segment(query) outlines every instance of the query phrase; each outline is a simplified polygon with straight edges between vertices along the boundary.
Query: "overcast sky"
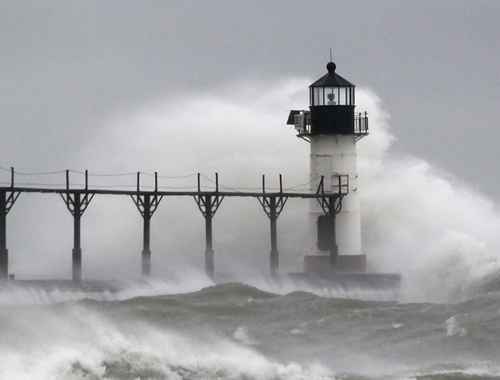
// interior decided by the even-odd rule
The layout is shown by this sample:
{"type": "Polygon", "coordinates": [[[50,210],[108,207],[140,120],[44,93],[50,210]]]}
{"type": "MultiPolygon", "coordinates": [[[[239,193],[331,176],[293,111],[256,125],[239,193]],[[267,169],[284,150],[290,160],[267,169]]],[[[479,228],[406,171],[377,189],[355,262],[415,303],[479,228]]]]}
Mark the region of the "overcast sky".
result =
{"type": "MultiPolygon", "coordinates": [[[[390,116],[389,124],[397,140],[391,148],[392,154],[417,156],[456,176],[494,199],[500,199],[499,146],[500,64],[500,1],[461,0],[405,1],[295,1],[291,0],[257,1],[102,1],[46,1],[0,0],[0,70],[2,77],[0,112],[0,167],[14,167],[20,171],[59,170],[68,168],[85,169],[85,157],[75,155],[87,141],[100,134],[105,121],[163,99],[189,99],[189,94],[221,94],[223,88],[244,88],[246,84],[273,85],[286,78],[306,78],[312,82],[325,74],[331,47],[338,73],[361,88],[371,89],[381,98],[383,108],[390,116]]],[[[174,139],[180,125],[164,125],[174,139]]],[[[128,157],[131,170],[140,170],[133,157],[128,157]]],[[[303,90],[304,107],[308,106],[307,84],[303,90]]],[[[238,129],[238,121],[233,117],[226,122],[238,129]]],[[[288,110],[281,110],[285,122],[288,110]]],[[[200,133],[208,132],[200,124],[200,133]]],[[[87,146],[84,152],[93,153],[87,146]]]]}

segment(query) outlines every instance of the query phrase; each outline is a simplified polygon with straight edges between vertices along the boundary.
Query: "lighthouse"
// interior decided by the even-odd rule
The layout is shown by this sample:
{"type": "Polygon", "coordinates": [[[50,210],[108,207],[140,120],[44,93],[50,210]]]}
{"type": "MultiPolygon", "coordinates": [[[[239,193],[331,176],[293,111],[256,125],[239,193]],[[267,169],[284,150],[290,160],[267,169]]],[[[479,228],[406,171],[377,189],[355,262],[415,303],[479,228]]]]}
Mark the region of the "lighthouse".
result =
{"type": "Polygon", "coordinates": [[[311,200],[309,211],[310,234],[313,238],[310,247],[310,251],[304,259],[304,269],[306,273],[320,275],[335,272],[364,272],[366,268],[366,258],[362,250],[361,233],[356,144],[359,140],[368,134],[368,118],[366,113],[355,113],[355,85],[337,74],[335,63],[330,61],[327,65],[327,73],[309,86],[309,110],[291,110],[287,124],[295,125],[297,136],[310,143],[310,189],[314,192],[336,195],[331,198],[332,202],[327,210],[320,198],[311,200]]]}

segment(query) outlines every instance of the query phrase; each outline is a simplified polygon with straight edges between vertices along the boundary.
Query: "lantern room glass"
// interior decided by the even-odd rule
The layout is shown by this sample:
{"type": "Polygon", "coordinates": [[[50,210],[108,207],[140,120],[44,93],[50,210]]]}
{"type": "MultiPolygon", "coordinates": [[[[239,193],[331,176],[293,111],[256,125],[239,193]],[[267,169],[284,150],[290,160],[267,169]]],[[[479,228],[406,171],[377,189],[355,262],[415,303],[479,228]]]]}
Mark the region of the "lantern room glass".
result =
{"type": "Polygon", "coordinates": [[[312,106],[321,106],[332,105],[349,106],[354,105],[355,101],[354,96],[354,87],[325,86],[327,87],[310,87],[310,102],[312,106]]]}

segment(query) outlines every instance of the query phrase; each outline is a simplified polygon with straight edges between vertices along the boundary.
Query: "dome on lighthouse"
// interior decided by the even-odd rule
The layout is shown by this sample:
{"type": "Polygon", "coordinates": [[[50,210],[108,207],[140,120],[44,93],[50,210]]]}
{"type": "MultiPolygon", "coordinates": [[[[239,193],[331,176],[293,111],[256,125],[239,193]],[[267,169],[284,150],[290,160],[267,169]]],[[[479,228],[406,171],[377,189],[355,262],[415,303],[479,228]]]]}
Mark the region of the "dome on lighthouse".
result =
{"type": "Polygon", "coordinates": [[[310,85],[309,87],[317,87],[332,86],[351,87],[355,87],[355,85],[348,81],[344,78],[339,75],[335,72],[336,68],[336,64],[333,62],[329,62],[326,67],[328,71],[328,73],[310,85]]]}

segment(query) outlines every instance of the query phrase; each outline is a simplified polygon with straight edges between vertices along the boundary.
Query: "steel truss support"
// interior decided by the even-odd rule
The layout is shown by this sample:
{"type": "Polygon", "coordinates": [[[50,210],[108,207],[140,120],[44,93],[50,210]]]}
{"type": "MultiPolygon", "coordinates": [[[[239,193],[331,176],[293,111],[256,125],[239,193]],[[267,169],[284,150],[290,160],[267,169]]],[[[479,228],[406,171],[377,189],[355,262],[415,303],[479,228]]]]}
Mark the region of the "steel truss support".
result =
{"type": "MultiPolygon", "coordinates": [[[[157,174],[155,171],[155,189],[153,194],[136,194],[131,196],[139,211],[143,218],[143,239],[142,262],[142,276],[147,277],[151,276],[151,261],[150,238],[150,222],[152,217],[163,197],[157,194],[158,188],[157,174]]],[[[137,191],[140,192],[140,173],[137,173],[137,191]]]]}
{"type": "Polygon", "coordinates": [[[85,175],[85,190],[74,190],[70,191],[69,186],[69,171],[66,171],[66,193],[62,193],[60,194],[70,212],[73,216],[74,222],[74,244],[72,252],[72,280],[75,282],[81,282],[82,274],[82,260],[81,237],[81,218],[94,196],[94,193],[88,192],[88,175],[86,170],[85,175]]]}
{"type": "Polygon", "coordinates": [[[9,271],[9,259],[7,245],[7,215],[19,196],[21,192],[11,191],[1,191],[0,194],[0,280],[4,280],[8,279],[9,271]]]}
{"type": "MultiPolygon", "coordinates": [[[[263,208],[264,211],[270,220],[270,234],[271,240],[270,263],[270,271],[272,276],[277,276],[279,269],[279,254],[277,242],[277,220],[281,213],[288,199],[288,197],[282,195],[282,175],[279,176],[280,184],[280,190],[279,194],[274,194],[264,195],[258,199],[263,208]]],[[[265,177],[263,174],[262,181],[263,194],[265,194],[265,177]]]]}
{"type": "Polygon", "coordinates": [[[322,176],[316,193],[324,196],[316,198],[327,218],[328,226],[331,236],[329,252],[330,254],[330,267],[333,272],[338,269],[338,248],[336,236],[336,215],[342,210],[342,199],[345,194],[340,191],[340,178],[339,181],[339,193],[328,196],[325,197],[324,186],[324,176],[322,176]]]}
{"type": "Polygon", "coordinates": [[[215,192],[207,194],[201,194],[200,175],[198,172],[198,191],[199,195],[193,195],[194,198],[197,203],[198,207],[205,219],[205,232],[206,239],[205,262],[205,268],[206,274],[213,279],[214,273],[214,256],[212,235],[212,220],[224,198],[225,197],[218,194],[218,173],[215,173],[216,179],[216,188],[215,192]]]}

